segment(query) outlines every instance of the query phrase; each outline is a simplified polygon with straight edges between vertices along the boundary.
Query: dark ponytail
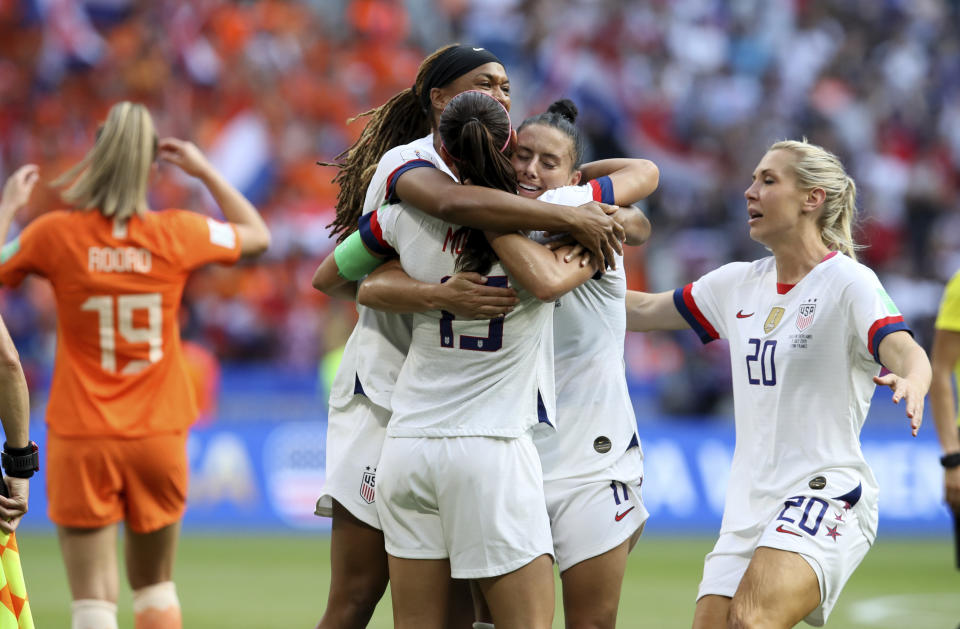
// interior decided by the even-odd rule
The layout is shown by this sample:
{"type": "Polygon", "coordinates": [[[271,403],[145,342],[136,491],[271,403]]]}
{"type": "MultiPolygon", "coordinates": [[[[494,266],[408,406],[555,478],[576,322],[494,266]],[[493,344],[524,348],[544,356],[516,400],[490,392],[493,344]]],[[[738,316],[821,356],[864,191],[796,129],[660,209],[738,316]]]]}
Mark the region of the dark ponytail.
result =
{"type": "MultiPolygon", "coordinates": [[[[517,188],[515,171],[510,161],[502,152],[508,145],[512,131],[509,117],[503,105],[487,94],[477,91],[468,91],[455,96],[447,105],[441,117],[438,131],[445,149],[455,162],[461,182],[502,190],[515,195],[517,188]]],[[[497,258],[481,230],[471,229],[464,247],[457,260],[457,270],[486,274],[497,258]]]]}

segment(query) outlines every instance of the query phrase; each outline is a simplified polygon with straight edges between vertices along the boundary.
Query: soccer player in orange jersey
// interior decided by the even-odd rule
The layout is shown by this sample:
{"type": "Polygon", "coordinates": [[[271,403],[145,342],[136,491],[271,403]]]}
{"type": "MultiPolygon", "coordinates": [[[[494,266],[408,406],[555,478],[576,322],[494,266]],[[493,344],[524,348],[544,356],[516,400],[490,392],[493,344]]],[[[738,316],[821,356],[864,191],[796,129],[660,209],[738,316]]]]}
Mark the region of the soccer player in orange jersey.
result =
{"type": "MultiPolygon", "coordinates": [[[[136,629],[181,628],[179,604],[171,577],[174,556],[187,490],[186,434],[198,411],[180,344],[177,315],[185,282],[191,271],[209,262],[233,263],[240,257],[260,254],[269,246],[270,232],[254,207],[221,176],[193,144],[172,138],[158,140],[149,111],[142,105],[122,101],[112,107],[87,156],[53,184],[66,187],[62,198],[75,209],[50,212],[36,219],[0,251],[0,283],[16,287],[29,272],[48,278],[53,286],[58,310],[56,359],[46,415],[49,513],[57,528],[73,600],[73,629],[111,629],[117,627],[116,604],[118,591],[117,524],[124,521],[127,575],[132,590],[136,629]],[[186,210],[149,211],[146,193],[151,171],[159,159],[175,165],[205,185],[228,220],[224,223],[186,210]]],[[[35,166],[25,166],[12,176],[9,184],[22,187],[18,202],[0,206],[0,237],[5,240],[15,212],[24,205],[37,178],[23,176],[35,166]]]]}

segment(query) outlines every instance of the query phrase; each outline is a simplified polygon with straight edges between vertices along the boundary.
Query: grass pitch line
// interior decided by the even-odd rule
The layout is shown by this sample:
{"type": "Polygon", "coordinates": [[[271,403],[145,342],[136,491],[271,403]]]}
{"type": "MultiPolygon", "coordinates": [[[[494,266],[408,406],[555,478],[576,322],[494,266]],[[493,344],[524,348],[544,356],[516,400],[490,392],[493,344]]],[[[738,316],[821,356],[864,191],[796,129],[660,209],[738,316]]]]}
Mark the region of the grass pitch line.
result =
{"type": "Polygon", "coordinates": [[[908,594],[889,595],[862,600],[850,603],[846,609],[850,620],[879,629],[901,629],[908,626],[917,629],[953,627],[960,617],[960,599],[955,592],[942,592],[938,593],[908,594]]]}

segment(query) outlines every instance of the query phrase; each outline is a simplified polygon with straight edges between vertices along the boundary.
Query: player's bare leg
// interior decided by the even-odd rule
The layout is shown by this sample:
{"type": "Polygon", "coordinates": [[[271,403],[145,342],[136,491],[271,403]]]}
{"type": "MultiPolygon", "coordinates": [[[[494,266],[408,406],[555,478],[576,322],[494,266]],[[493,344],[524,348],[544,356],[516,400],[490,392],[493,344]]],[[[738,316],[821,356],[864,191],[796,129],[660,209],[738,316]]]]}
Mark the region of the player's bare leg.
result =
{"type": "Polygon", "coordinates": [[[578,563],[561,573],[564,615],[566,629],[615,629],[616,620],[624,574],[631,541],[628,539],[618,546],[605,553],[578,563]]]}
{"type": "Polygon", "coordinates": [[[444,629],[448,615],[448,603],[450,582],[450,564],[448,559],[433,560],[404,559],[388,555],[394,624],[395,629],[444,629]]]}
{"type": "Polygon", "coordinates": [[[554,604],[553,560],[549,555],[542,555],[521,568],[505,575],[476,580],[490,608],[496,629],[550,629],[553,620],[554,604]]]}
{"type": "Polygon", "coordinates": [[[181,523],[177,522],[157,530],[147,533],[136,533],[127,527],[125,537],[125,551],[127,575],[130,586],[133,591],[155,584],[172,580],[174,561],[181,523]]]}
{"type": "Polygon", "coordinates": [[[104,629],[117,629],[118,564],[116,552],[117,524],[112,524],[104,527],[94,528],[79,528],[58,526],[58,536],[72,597],[71,609],[72,627],[93,626],[104,629]]]}
{"type": "Polygon", "coordinates": [[[61,526],[57,527],[60,546],[73,599],[96,599],[116,603],[118,595],[118,560],[116,552],[117,534],[117,524],[112,524],[101,528],[78,528],[61,526]]]}
{"type": "Polygon", "coordinates": [[[137,533],[126,527],[125,551],[128,581],[133,592],[134,620],[134,629],[180,629],[182,622],[179,600],[172,579],[176,549],[180,531],[180,523],[176,522],[158,530],[147,533],[137,533]]]}
{"type": "Polygon", "coordinates": [[[388,581],[387,555],[384,549],[384,537],[382,531],[370,526],[351,515],[347,509],[334,499],[331,540],[331,581],[326,610],[316,629],[361,629],[367,625],[385,591],[388,581]]]}
{"type": "Polygon", "coordinates": [[[728,626],[732,629],[787,629],[795,626],[820,604],[820,591],[817,576],[806,560],[796,553],[764,547],[758,547],[731,602],[728,626]]]}
{"type": "Polygon", "coordinates": [[[726,629],[728,621],[731,599],[730,597],[715,595],[705,595],[698,600],[696,604],[693,625],[693,629],[726,629]]]}

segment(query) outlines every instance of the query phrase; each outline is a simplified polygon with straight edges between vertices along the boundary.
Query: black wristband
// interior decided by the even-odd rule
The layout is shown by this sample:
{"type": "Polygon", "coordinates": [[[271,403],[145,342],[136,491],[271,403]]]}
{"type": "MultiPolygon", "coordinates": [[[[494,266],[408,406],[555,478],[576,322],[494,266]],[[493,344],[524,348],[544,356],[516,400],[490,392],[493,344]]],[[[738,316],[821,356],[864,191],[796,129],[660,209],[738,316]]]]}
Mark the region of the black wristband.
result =
{"type": "Polygon", "coordinates": [[[31,440],[27,446],[22,448],[16,448],[10,447],[5,441],[3,451],[0,455],[0,462],[6,475],[11,477],[22,478],[31,478],[35,472],[39,470],[39,450],[38,445],[31,440]]]}
{"type": "Polygon", "coordinates": [[[949,469],[960,467],[960,452],[953,452],[945,455],[940,458],[940,462],[943,467],[949,469]]]}

